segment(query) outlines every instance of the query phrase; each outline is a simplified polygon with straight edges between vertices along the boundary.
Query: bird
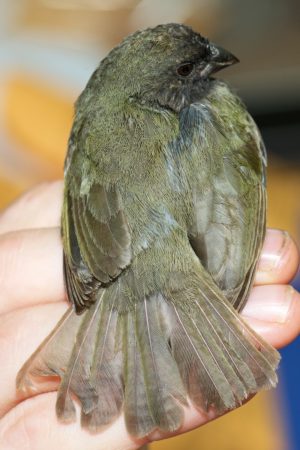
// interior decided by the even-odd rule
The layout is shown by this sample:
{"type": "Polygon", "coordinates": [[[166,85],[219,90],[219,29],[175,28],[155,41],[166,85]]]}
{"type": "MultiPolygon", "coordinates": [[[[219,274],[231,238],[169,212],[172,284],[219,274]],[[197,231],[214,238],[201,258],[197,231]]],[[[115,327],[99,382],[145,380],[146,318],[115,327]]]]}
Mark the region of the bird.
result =
{"type": "Polygon", "coordinates": [[[59,380],[56,408],[57,417],[64,422],[76,421],[75,399],[81,405],[81,426],[96,433],[124,414],[128,434],[141,439],[156,430],[172,433],[182,425],[185,406],[192,405],[203,414],[220,415],[239,406],[256,392],[276,385],[279,354],[246,324],[239,314],[248,299],[265,234],[266,210],[266,151],[258,128],[241,100],[223,80],[214,77],[215,73],[238,62],[235,56],[186,25],[170,23],[139,31],[127,37],[102,60],[77,100],[66,160],[61,228],[65,285],[70,306],[55,328],[20,370],[17,379],[17,389],[28,391],[39,385],[44,376],[56,376],[59,380]]]}

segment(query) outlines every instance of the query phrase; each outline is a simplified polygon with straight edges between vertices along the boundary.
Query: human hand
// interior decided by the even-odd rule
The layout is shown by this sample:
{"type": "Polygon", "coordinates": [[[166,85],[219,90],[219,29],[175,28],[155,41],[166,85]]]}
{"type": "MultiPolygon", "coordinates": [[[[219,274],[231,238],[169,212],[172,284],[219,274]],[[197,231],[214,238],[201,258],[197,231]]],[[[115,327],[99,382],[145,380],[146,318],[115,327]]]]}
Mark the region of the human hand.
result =
{"type": "MultiPolygon", "coordinates": [[[[0,218],[0,353],[1,369],[0,392],[0,450],[11,450],[27,449],[34,450],[45,450],[62,447],[66,450],[136,449],[145,442],[132,439],[126,431],[123,416],[101,433],[93,434],[81,429],[79,421],[68,425],[58,422],[55,413],[56,392],[44,392],[40,391],[28,398],[16,391],[15,382],[18,370],[53,328],[67,307],[62,270],[62,249],[59,229],[62,198],[62,182],[42,184],[28,192],[3,212],[0,218]]],[[[278,230],[268,230],[256,277],[256,281],[248,302],[243,311],[244,319],[270,343],[278,348],[290,343],[300,333],[300,311],[299,294],[287,286],[296,271],[299,260],[296,246],[288,235],[278,230]]],[[[203,415],[191,407],[186,409],[184,424],[177,434],[204,424],[215,417],[203,415]]],[[[148,438],[152,440],[163,438],[162,434],[155,432],[148,438]]]]}

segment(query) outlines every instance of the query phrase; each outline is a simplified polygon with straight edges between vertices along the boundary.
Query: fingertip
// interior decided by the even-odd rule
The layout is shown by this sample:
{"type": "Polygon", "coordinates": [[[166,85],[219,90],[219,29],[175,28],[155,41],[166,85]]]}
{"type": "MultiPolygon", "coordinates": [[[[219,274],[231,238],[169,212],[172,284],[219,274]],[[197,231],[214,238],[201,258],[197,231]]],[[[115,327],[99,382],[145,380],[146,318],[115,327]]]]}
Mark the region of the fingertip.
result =
{"type": "Polygon", "coordinates": [[[260,286],[254,289],[250,297],[249,302],[245,307],[242,313],[244,318],[251,327],[267,341],[276,348],[281,348],[292,342],[300,333],[300,294],[290,286],[283,285],[281,286],[260,286]]]}
{"type": "Polygon", "coordinates": [[[255,285],[271,284],[275,283],[279,284],[289,283],[293,278],[298,268],[299,262],[299,252],[296,243],[286,231],[274,229],[268,229],[259,261],[255,278],[255,285]]]}

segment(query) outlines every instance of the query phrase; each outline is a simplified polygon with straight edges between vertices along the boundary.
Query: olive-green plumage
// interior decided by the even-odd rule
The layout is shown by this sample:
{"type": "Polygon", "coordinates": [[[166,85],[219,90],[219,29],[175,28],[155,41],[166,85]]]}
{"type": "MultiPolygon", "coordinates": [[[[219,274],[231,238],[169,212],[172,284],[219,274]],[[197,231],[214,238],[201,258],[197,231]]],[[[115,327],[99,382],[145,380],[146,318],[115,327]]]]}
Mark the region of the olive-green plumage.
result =
{"type": "Polygon", "coordinates": [[[65,168],[65,184],[62,228],[66,289],[72,305],[56,328],[21,370],[18,379],[18,386],[27,386],[30,376],[55,374],[62,378],[58,393],[57,412],[59,418],[69,421],[76,415],[71,395],[78,397],[82,407],[81,420],[83,426],[95,430],[111,422],[124,410],[128,431],[135,436],[145,436],[155,429],[173,431],[180,427],[183,413],[182,407],[189,399],[201,411],[213,409],[218,413],[234,408],[251,394],[276,384],[277,353],[245,324],[237,313],[247,299],[265,232],[265,210],[266,198],[264,181],[265,159],[264,147],[255,124],[242,103],[223,82],[212,78],[213,73],[237,61],[232,55],[183,25],[169,24],[139,32],[127,38],[102,61],[78,100],[65,168]]]}

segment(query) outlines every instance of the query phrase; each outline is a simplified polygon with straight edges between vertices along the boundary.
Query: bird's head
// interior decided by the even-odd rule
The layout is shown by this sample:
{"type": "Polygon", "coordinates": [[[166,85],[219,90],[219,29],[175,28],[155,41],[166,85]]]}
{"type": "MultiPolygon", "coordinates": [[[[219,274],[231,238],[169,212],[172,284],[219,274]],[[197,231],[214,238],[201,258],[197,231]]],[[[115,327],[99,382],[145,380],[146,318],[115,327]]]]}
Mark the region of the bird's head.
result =
{"type": "Polygon", "coordinates": [[[209,88],[211,76],[219,70],[236,63],[238,59],[225,49],[217,46],[187,26],[178,24],[167,24],[137,32],[129,36],[104,59],[100,66],[102,83],[109,84],[115,89],[119,89],[130,98],[138,97],[143,103],[153,103],[177,111],[204,95],[209,88]]]}

